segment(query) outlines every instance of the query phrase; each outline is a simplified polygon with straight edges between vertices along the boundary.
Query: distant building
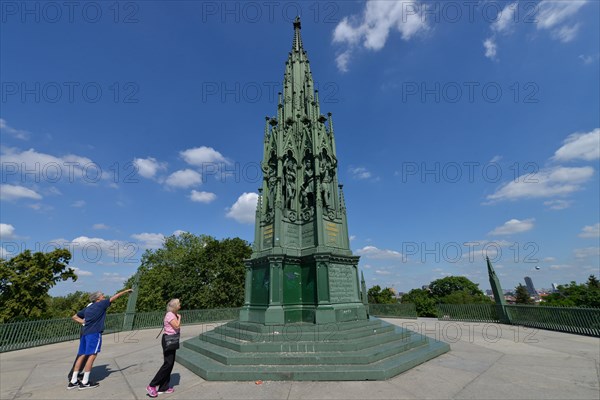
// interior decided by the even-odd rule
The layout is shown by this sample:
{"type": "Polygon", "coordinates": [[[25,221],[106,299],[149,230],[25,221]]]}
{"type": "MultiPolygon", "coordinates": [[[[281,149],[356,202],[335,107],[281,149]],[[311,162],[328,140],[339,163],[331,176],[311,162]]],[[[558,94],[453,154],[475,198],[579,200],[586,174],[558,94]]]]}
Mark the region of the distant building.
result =
{"type": "Polygon", "coordinates": [[[531,278],[527,276],[523,279],[525,279],[526,286],[530,296],[537,296],[538,294],[534,286],[531,278]]]}
{"type": "Polygon", "coordinates": [[[558,293],[558,284],[556,283],[552,283],[552,292],[556,293],[557,291],[558,293]]]}

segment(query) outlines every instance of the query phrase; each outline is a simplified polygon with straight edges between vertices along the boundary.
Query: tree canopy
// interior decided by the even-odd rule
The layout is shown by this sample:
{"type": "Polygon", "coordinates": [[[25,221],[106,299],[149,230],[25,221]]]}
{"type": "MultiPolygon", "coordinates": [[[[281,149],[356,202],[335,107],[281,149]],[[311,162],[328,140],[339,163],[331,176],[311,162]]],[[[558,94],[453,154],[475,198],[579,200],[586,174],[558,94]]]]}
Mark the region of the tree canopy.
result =
{"type": "MultiPolygon", "coordinates": [[[[235,307],[243,306],[244,294],[245,270],[243,261],[251,256],[251,248],[247,242],[239,238],[218,240],[210,236],[202,235],[198,236],[190,233],[184,233],[166,238],[162,248],[145,252],[138,269],[139,281],[136,312],[162,310],[170,299],[179,298],[184,309],[197,309],[235,307]]],[[[111,308],[115,312],[125,311],[127,299],[119,298],[111,308]]],[[[125,282],[124,288],[132,287],[135,275],[125,282]]]]}
{"type": "Polygon", "coordinates": [[[521,284],[519,284],[515,289],[515,303],[520,304],[533,304],[534,300],[532,299],[530,294],[526,287],[521,284]]]}
{"type": "Polygon", "coordinates": [[[375,285],[369,289],[367,294],[368,298],[368,302],[372,304],[388,304],[397,303],[397,301],[392,290],[389,288],[380,289],[382,288],[378,285],[375,285]]]}
{"type": "Polygon", "coordinates": [[[544,297],[540,305],[557,306],[584,307],[591,307],[600,308],[600,283],[594,275],[590,275],[587,282],[583,284],[578,284],[574,281],[568,284],[560,285],[557,288],[557,292],[549,294],[548,296],[544,297]]]}
{"type": "Polygon", "coordinates": [[[0,259],[0,322],[5,322],[17,319],[34,319],[48,316],[49,302],[48,291],[60,281],[71,279],[76,282],[77,276],[72,268],[67,268],[71,258],[71,253],[66,249],[57,249],[49,253],[25,251],[8,260],[0,259]]]}
{"type": "Polygon", "coordinates": [[[437,311],[435,305],[439,303],[450,304],[461,304],[488,303],[492,302],[479,288],[477,284],[462,276],[448,276],[431,282],[427,289],[413,289],[402,297],[401,302],[415,304],[418,316],[425,317],[433,317],[437,316],[437,311]]]}

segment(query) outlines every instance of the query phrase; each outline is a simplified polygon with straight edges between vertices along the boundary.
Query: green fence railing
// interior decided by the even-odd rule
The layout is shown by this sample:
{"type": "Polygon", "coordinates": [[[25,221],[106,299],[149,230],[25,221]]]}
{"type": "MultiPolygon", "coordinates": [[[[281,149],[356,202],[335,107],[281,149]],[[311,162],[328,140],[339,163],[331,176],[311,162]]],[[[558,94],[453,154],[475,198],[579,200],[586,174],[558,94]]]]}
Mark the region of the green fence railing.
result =
{"type": "MultiPolygon", "coordinates": [[[[591,336],[600,337],[600,308],[590,308],[546,307],[518,305],[508,305],[503,308],[510,324],[591,336]]],[[[32,347],[78,339],[80,335],[80,327],[69,318],[61,319],[28,321],[0,324],[0,353],[32,347]]],[[[438,319],[471,322],[500,322],[500,316],[504,314],[502,308],[493,304],[469,304],[463,305],[437,304],[438,319]]],[[[133,318],[133,330],[161,327],[164,311],[137,313],[133,315],[119,314],[107,314],[104,333],[122,332],[126,318],[133,318]]],[[[228,308],[224,309],[192,310],[181,311],[184,324],[197,324],[228,321],[238,318],[240,308],[228,308]]],[[[369,311],[372,316],[399,318],[417,318],[415,304],[370,304],[369,311]]]]}
{"type": "Polygon", "coordinates": [[[546,307],[518,305],[506,305],[506,310],[509,318],[512,324],[577,334],[600,337],[600,309],[596,308],[546,307]]]}
{"type": "MultiPolygon", "coordinates": [[[[69,318],[58,319],[16,322],[12,323],[0,324],[0,352],[4,352],[49,344],[79,339],[80,333],[80,326],[69,318]]],[[[108,314],[105,321],[105,333],[119,332],[122,328],[124,314],[108,314]]]]}
{"type": "Polygon", "coordinates": [[[437,307],[438,318],[442,320],[449,320],[471,322],[500,322],[499,313],[496,304],[438,304],[437,307]]]}
{"type": "Polygon", "coordinates": [[[369,314],[378,317],[404,318],[408,318],[417,319],[417,314],[416,307],[414,304],[406,303],[397,303],[393,304],[368,304],[369,314]]]}
{"type": "MultiPolygon", "coordinates": [[[[79,339],[80,333],[80,326],[67,317],[62,319],[28,321],[0,324],[0,353],[10,351],[79,339]]],[[[183,324],[198,324],[212,322],[219,322],[236,319],[239,314],[239,308],[231,308],[227,309],[189,310],[181,311],[183,324]]],[[[165,311],[138,313],[134,314],[133,330],[162,327],[165,311]]],[[[106,314],[104,334],[119,332],[123,330],[126,313],[106,314]]]]}
{"type": "MultiPolygon", "coordinates": [[[[553,307],[526,305],[505,305],[504,310],[510,324],[590,336],[600,337],[600,308],[553,307]]],[[[442,320],[477,322],[499,322],[502,311],[501,307],[493,304],[437,304],[438,318],[442,320]]]]}

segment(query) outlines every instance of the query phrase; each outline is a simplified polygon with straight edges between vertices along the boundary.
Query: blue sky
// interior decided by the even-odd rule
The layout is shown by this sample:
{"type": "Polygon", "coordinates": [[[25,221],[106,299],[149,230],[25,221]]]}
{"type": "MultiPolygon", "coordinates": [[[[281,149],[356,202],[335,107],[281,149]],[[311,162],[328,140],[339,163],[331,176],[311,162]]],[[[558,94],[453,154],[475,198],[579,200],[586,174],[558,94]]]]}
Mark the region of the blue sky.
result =
{"type": "Polygon", "coordinates": [[[296,14],[302,15],[302,38],[320,94],[322,112],[332,112],[335,125],[340,182],[344,183],[352,247],[369,286],[377,284],[405,292],[447,275],[463,275],[489,289],[483,255],[491,257],[505,289],[515,287],[528,274],[538,288],[599,275],[600,43],[598,1],[351,2],[211,2],[176,1],[86,2],[2,2],[0,36],[2,193],[0,224],[2,254],[5,258],[25,249],[51,251],[58,243],[71,249],[80,280],[60,284],[50,292],[57,295],[79,290],[116,291],[137,268],[142,251],[159,247],[163,237],[180,231],[251,240],[265,117],[276,114],[276,99],[293,36],[292,21],[296,14]]]}

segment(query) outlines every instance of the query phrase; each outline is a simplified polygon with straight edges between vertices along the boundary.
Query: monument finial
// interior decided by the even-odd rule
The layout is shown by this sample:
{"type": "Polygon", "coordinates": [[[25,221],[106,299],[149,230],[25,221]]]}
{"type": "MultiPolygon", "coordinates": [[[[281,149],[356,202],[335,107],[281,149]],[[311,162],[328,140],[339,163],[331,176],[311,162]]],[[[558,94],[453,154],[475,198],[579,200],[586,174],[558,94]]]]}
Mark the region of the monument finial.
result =
{"type": "Polygon", "coordinates": [[[297,52],[301,50],[303,46],[302,47],[302,42],[300,33],[301,25],[300,18],[298,15],[293,22],[294,32],[294,39],[293,46],[292,50],[297,52]]]}

